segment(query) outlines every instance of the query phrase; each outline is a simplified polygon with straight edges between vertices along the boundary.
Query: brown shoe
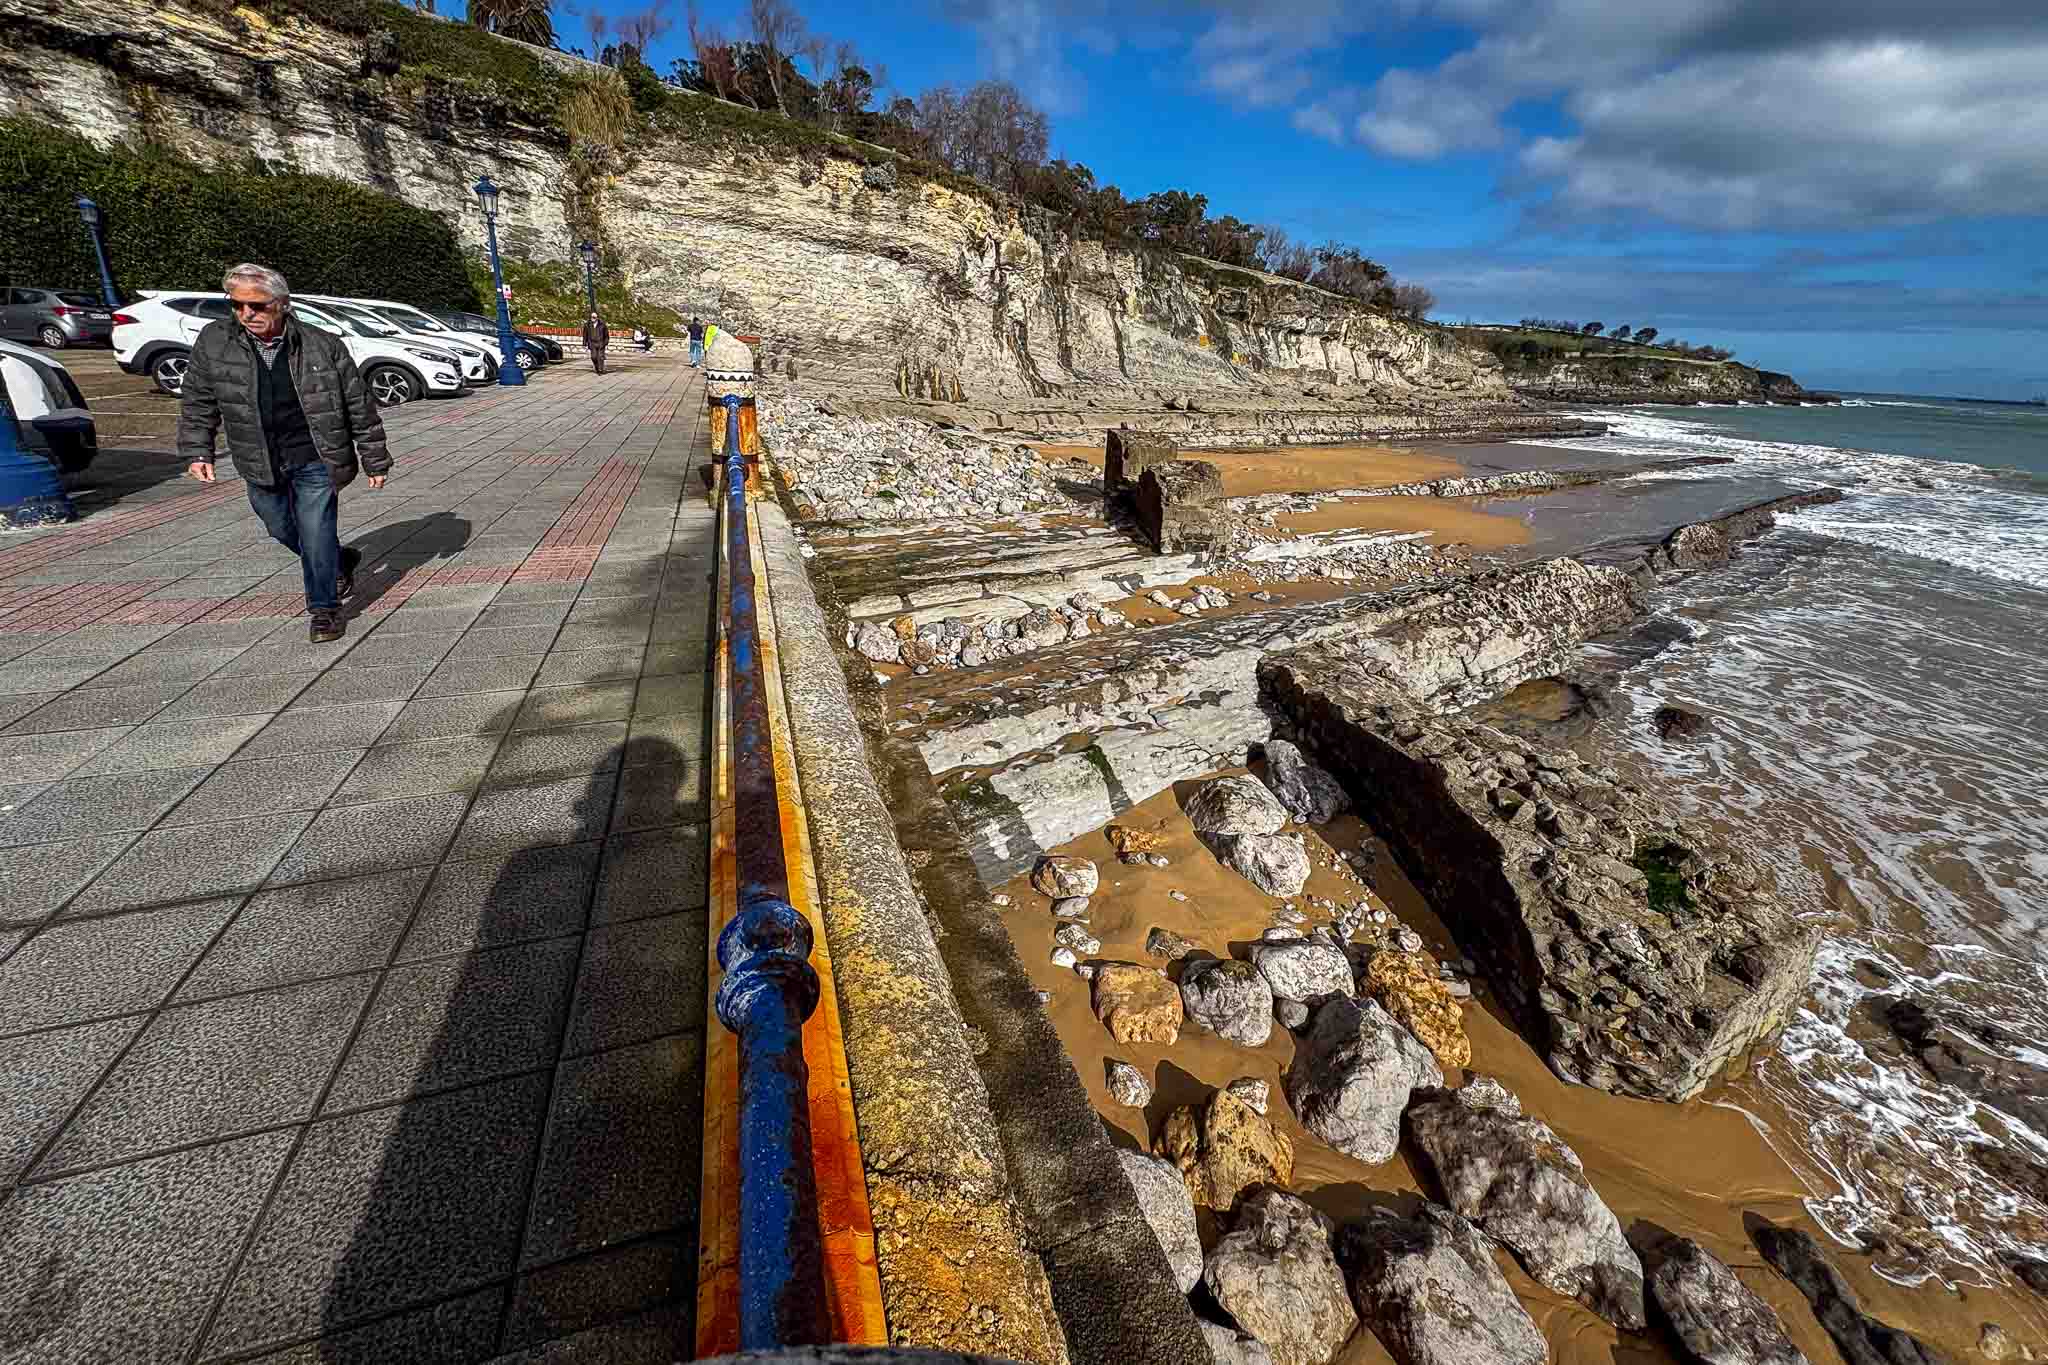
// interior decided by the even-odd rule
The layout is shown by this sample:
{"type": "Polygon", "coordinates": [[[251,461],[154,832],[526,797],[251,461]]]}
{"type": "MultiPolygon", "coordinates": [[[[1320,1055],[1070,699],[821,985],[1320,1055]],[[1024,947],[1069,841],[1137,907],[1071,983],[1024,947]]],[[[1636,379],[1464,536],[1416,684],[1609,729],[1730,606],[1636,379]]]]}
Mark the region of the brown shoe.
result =
{"type": "Polygon", "coordinates": [[[354,574],[361,561],[362,552],[354,547],[345,547],[341,550],[337,589],[337,597],[344,600],[354,595],[355,588],[354,574]]]}
{"type": "Polygon", "coordinates": [[[309,636],[312,643],[327,643],[341,640],[345,633],[345,622],[339,612],[331,610],[316,610],[312,613],[309,636]]]}

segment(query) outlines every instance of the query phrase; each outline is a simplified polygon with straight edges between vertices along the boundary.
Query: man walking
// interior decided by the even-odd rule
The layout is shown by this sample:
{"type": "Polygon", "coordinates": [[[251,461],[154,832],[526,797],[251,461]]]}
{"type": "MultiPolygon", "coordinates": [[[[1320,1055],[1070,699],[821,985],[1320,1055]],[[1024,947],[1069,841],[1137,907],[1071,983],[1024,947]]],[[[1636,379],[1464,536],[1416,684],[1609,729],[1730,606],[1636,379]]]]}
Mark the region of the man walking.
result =
{"type": "Polygon", "coordinates": [[[705,328],[699,317],[693,316],[690,320],[688,327],[690,354],[690,362],[693,368],[701,368],[704,356],[705,328]]]}
{"type": "Polygon", "coordinates": [[[605,360],[609,337],[609,328],[597,312],[592,312],[582,329],[582,339],[591,356],[595,372],[602,375],[605,371],[605,360]]]}
{"type": "Polygon", "coordinates": [[[335,642],[346,633],[339,602],[353,593],[353,573],[361,553],[339,547],[336,496],[362,469],[372,490],[382,488],[392,464],[379,412],[341,338],[294,320],[286,278],[265,266],[244,263],[229,271],[222,282],[235,316],[208,324],[195,340],[183,389],[176,443],[193,479],[215,482],[214,443],[224,427],[230,457],[244,480],[252,506],[271,536],[300,557],[313,643],[335,642]]]}

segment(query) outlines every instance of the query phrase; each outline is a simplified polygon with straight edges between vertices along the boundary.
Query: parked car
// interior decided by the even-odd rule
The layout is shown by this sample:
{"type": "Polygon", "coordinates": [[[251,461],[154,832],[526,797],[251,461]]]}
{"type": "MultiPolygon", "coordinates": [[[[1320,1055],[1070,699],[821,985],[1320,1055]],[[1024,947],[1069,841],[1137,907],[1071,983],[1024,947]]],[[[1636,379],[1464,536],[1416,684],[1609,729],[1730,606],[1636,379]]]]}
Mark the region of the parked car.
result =
{"type": "Polygon", "coordinates": [[[331,316],[340,316],[396,340],[414,341],[457,356],[461,361],[460,371],[466,384],[481,385],[495,380],[497,363],[490,352],[453,333],[438,328],[430,334],[421,329],[389,318],[365,300],[335,296],[309,294],[293,296],[294,307],[303,302],[312,303],[331,316]]]}
{"type": "MultiPolygon", "coordinates": [[[[330,312],[294,297],[293,312],[302,322],[342,336],[379,405],[388,406],[433,394],[458,393],[464,386],[462,362],[450,352],[414,342],[385,324],[362,321],[330,312]]],[[[217,293],[155,291],[126,306],[116,315],[113,341],[118,365],[129,374],[149,374],[160,390],[175,395],[181,392],[194,340],[208,323],[231,315],[226,299],[217,293]]]]}
{"type": "Polygon", "coordinates": [[[4,382],[22,440],[28,450],[52,461],[63,474],[78,473],[90,465],[97,453],[96,429],[86,401],[66,367],[47,354],[0,340],[0,382],[4,382]]]}
{"type": "MultiPolygon", "coordinates": [[[[489,359],[489,378],[495,380],[499,362],[499,341],[494,329],[484,333],[445,323],[435,316],[415,307],[388,300],[363,298],[352,298],[346,301],[373,313],[393,325],[438,345],[457,343],[474,348],[489,359]]],[[[523,350],[519,354],[521,369],[535,369],[539,358],[526,355],[523,350]]]]}
{"type": "Polygon", "coordinates": [[[52,349],[108,340],[112,329],[111,312],[99,297],[89,292],[43,287],[0,288],[0,338],[34,341],[52,349]]]}
{"type": "MultiPolygon", "coordinates": [[[[530,370],[540,364],[561,362],[564,355],[562,347],[551,338],[538,334],[522,332],[515,329],[514,334],[521,344],[521,367],[530,370]]],[[[459,331],[487,336],[495,347],[497,343],[497,324],[494,318],[469,312],[451,311],[433,313],[436,319],[459,331]]]]}

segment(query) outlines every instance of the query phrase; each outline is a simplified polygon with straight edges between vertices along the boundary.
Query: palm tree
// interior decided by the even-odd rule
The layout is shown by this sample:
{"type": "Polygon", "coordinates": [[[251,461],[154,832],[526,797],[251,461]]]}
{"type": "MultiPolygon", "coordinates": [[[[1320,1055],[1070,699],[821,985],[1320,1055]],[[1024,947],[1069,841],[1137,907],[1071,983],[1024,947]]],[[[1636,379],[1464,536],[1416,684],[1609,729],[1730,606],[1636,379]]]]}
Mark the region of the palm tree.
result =
{"type": "Polygon", "coordinates": [[[556,42],[548,0],[468,0],[467,16],[470,23],[500,35],[544,47],[553,47],[556,42]]]}

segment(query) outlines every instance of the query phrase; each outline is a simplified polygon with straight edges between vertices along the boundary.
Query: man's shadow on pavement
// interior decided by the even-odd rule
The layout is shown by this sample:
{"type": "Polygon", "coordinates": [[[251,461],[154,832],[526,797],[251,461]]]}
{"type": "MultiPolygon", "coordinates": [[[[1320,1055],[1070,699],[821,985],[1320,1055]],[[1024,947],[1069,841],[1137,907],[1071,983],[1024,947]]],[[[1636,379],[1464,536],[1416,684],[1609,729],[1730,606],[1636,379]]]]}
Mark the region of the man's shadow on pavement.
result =
{"type": "Polygon", "coordinates": [[[347,605],[353,615],[361,615],[412,570],[435,560],[452,558],[466,547],[472,533],[472,522],[451,511],[439,511],[423,517],[376,526],[358,536],[354,545],[344,544],[344,551],[353,547],[363,555],[355,571],[355,593],[347,605]]]}
{"type": "Polygon", "coordinates": [[[417,906],[402,952],[373,1000],[349,1062],[375,1070],[380,1054],[392,1060],[391,1077],[354,1101],[340,1084],[329,1108],[407,1099],[330,1125],[335,1156],[376,1163],[366,1187],[337,1169],[332,1213],[355,1228],[324,1289],[320,1360],[477,1361],[601,1325],[619,1333],[620,1359],[686,1360],[693,1354],[701,1145],[709,844],[708,767],[665,738],[637,738],[622,746],[615,767],[586,776],[565,821],[558,813],[572,782],[484,789],[471,807],[471,827],[545,827],[548,835],[511,853],[464,860],[458,843],[417,906]],[[423,1049],[410,1046],[408,1034],[432,1028],[423,1049]],[[479,902],[464,883],[490,876],[479,902]]]}

